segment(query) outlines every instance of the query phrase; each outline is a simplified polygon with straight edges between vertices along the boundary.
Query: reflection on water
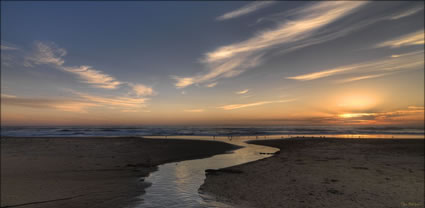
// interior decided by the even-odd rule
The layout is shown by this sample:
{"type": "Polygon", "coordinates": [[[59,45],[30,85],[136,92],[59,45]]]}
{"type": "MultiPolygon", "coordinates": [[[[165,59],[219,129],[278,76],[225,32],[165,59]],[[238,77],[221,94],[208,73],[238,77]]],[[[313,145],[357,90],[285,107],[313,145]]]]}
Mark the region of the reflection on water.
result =
{"type": "Polygon", "coordinates": [[[140,203],[133,208],[162,207],[170,208],[175,207],[231,207],[231,206],[214,201],[212,197],[198,193],[198,189],[204,182],[206,169],[217,169],[236,165],[264,158],[271,155],[260,154],[260,152],[267,153],[273,153],[279,150],[275,148],[250,144],[245,144],[246,138],[235,138],[229,139],[222,137],[214,140],[224,141],[244,147],[227,154],[223,154],[203,159],[191,160],[175,163],[171,163],[160,165],[157,171],[145,178],[145,181],[152,183],[150,187],[146,189],[146,193],[140,197],[141,199],[140,203]]]}

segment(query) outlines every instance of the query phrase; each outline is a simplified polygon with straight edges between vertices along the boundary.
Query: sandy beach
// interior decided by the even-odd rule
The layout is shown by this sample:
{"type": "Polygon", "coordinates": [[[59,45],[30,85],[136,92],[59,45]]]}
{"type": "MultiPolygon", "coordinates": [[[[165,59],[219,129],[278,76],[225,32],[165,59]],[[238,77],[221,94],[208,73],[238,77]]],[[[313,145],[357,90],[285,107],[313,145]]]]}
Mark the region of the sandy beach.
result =
{"type": "Polygon", "coordinates": [[[201,188],[202,191],[214,195],[218,200],[234,204],[238,207],[287,207],[291,208],[302,207],[342,207],[346,208],[353,207],[424,207],[424,140],[407,140],[331,139],[290,139],[282,140],[251,141],[252,143],[280,148],[280,152],[269,158],[224,169],[229,171],[222,171],[211,174],[207,174],[207,178],[201,188]]]}
{"type": "Polygon", "coordinates": [[[137,138],[1,138],[1,207],[50,208],[56,207],[67,208],[79,208],[84,207],[97,208],[126,207],[138,201],[136,197],[141,195],[148,184],[138,179],[147,175],[156,169],[157,165],[169,162],[176,162],[184,160],[207,157],[225,152],[237,147],[222,142],[185,140],[146,139],[137,138]]]}

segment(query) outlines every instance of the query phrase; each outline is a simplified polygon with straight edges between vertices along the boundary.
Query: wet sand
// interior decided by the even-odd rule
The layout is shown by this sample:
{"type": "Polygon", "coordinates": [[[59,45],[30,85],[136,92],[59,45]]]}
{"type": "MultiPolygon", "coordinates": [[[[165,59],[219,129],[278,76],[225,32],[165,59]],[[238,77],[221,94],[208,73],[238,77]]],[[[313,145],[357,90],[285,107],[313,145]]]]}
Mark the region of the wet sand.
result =
{"type": "Polygon", "coordinates": [[[137,202],[137,196],[141,195],[149,184],[138,179],[145,176],[155,170],[157,165],[169,162],[174,162],[191,159],[207,157],[237,148],[237,147],[223,142],[183,140],[144,139],[136,138],[1,138],[1,207],[48,208],[79,208],[83,207],[98,208],[112,208],[126,207],[137,202]]]}
{"type": "Polygon", "coordinates": [[[346,208],[355,207],[380,207],[384,208],[397,207],[424,207],[424,140],[398,140],[334,139],[289,139],[287,140],[276,140],[252,141],[252,143],[280,148],[280,152],[272,157],[241,165],[223,169],[232,171],[223,171],[213,174],[208,174],[205,182],[201,187],[202,191],[213,195],[220,201],[234,204],[239,207],[259,207],[276,208],[287,207],[291,208],[302,207],[342,207],[346,208]]]}

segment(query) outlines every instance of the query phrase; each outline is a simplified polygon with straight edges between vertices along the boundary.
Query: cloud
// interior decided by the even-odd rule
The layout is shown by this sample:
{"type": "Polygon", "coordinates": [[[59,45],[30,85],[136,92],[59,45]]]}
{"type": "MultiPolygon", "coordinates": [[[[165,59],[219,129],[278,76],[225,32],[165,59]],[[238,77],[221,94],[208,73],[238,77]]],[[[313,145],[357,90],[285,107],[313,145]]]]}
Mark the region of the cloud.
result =
{"type": "Polygon", "coordinates": [[[253,52],[278,45],[279,44],[297,41],[311,36],[310,32],[312,32],[327,25],[348,14],[357,8],[365,4],[364,2],[320,2],[298,11],[295,15],[298,17],[293,20],[285,22],[276,28],[272,30],[263,31],[254,37],[242,42],[226,46],[221,47],[214,51],[206,54],[206,62],[214,62],[234,57],[247,52],[253,52]]]}
{"type": "Polygon", "coordinates": [[[137,96],[150,96],[155,94],[154,89],[150,87],[142,84],[135,84],[129,83],[132,88],[132,89],[137,96]]]}
{"type": "Polygon", "coordinates": [[[362,72],[385,71],[395,71],[400,70],[415,69],[423,66],[424,62],[423,55],[423,51],[416,51],[408,53],[401,54],[396,57],[388,57],[383,59],[366,62],[345,66],[338,67],[333,69],[322,70],[322,71],[305,74],[291,77],[287,77],[287,79],[292,79],[302,81],[314,80],[317,79],[336,75],[353,72],[359,73],[362,72]]]}
{"type": "Polygon", "coordinates": [[[193,113],[199,113],[204,112],[204,109],[187,109],[183,111],[193,113]]]}
{"type": "Polygon", "coordinates": [[[423,45],[424,43],[424,30],[420,30],[415,32],[402,36],[401,37],[380,43],[375,46],[377,48],[384,47],[397,48],[405,46],[418,45],[423,45]]]}
{"type": "Polygon", "coordinates": [[[235,92],[235,93],[240,95],[245,94],[249,92],[249,89],[244,89],[246,90],[243,90],[235,92]]]}
{"type": "Polygon", "coordinates": [[[139,112],[141,111],[146,112],[146,102],[150,99],[144,98],[120,97],[108,97],[96,96],[80,92],[70,91],[77,96],[72,99],[46,98],[36,98],[20,97],[12,95],[1,94],[1,105],[17,106],[33,108],[39,108],[54,109],[63,111],[76,112],[82,113],[83,112],[87,112],[87,108],[100,107],[106,107],[110,109],[116,109],[122,112],[139,112]]]}
{"type": "Polygon", "coordinates": [[[424,7],[418,7],[416,8],[411,8],[398,14],[391,17],[392,20],[395,20],[403,18],[414,14],[424,9],[422,8],[424,7]]]}
{"type": "Polygon", "coordinates": [[[178,88],[183,88],[190,85],[194,84],[194,78],[187,77],[183,77],[173,76],[172,78],[176,80],[178,82],[174,85],[178,88]]]}
{"type": "Polygon", "coordinates": [[[268,101],[264,101],[251,103],[243,104],[236,104],[226,105],[218,107],[219,108],[225,110],[232,110],[242,108],[258,106],[267,104],[278,103],[282,103],[294,101],[296,99],[288,99],[290,100],[286,100],[268,101]]]}
{"type": "Polygon", "coordinates": [[[287,77],[287,79],[292,79],[304,81],[308,80],[312,80],[330,76],[352,70],[356,67],[354,66],[349,66],[347,67],[343,67],[332,69],[307,74],[291,77],[287,77]]]}
{"type": "Polygon", "coordinates": [[[10,50],[18,50],[18,48],[10,46],[0,45],[0,49],[3,51],[10,50]]]}
{"type": "Polygon", "coordinates": [[[92,103],[95,103],[99,105],[108,106],[122,107],[128,109],[126,110],[135,108],[137,109],[146,107],[146,101],[150,100],[147,98],[143,98],[123,97],[108,97],[96,96],[84,93],[79,92],[73,92],[81,98],[92,103]]]}
{"type": "Polygon", "coordinates": [[[88,102],[69,99],[57,99],[35,98],[26,98],[14,96],[9,96],[2,94],[1,99],[1,104],[3,105],[16,106],[32,108],[41,108],[54,109],[63,111],[76,112],[81,113],[86,112],[86,108],[91,107],[98,106],[97,104],[88,102]]]}
{"type": "Polygon", "coordinates": [[[81,66],[77,67],[62,67],[62,69],[68,72],[78,75],[83,82],[91,85],[98,88],[113,89],[117,88],[121,83],[111,76],[103,73],[101,71],[93,69],[91,66],[81,66]]]}
{"type": "Polygon", "coordinates": [[[393,73],[380,73],[382,74],[367,75],[363,76],[359,76],[346,79],[341,80],[338,82],[344,83],[356,81],[367,79],[377,78],[380,77],[385,76],[393,73]]]}
{"type": "Polygon", "coordinates": [[[17,96],[8,94],[1,93],[1,98],[14,98],[17,96]]]}
{"type": "Polygon", "coordinates": [[[65,61],[63,58],[68,52],[64,49],[59,47],[53,43],[36,42],[35,44],[36,52],[31,56],[27,57],[27,66],[31,66],[34,64],[38,65],[43,64],[48,64],[52,65],[56,68],[79,76],[82,81],[91,85],[98,88],[114,89],[118,87],[121,83],[113,77],[98,70],[93,69],[91,66],[82,66],[74,67],[64,66],[65,61]]]}
{"type": "Polygon", "coordinates": [[[408,109],[419,110],[424,110],[424,106],[408,106],[408,109]]]}
{"type": "Polygon", "coordinates": [[[57,67],[62,66],[65,62],[63,58],[67,53],[68,52],[64,49],[60,48],[55,44],[50,42],[51,43],[45,43],[37,41],[36,41],[34,45],[35,45],[35,53],[31,56],[26,57],[26,62],[24,63],[28,66],[32,66],[34,64],[51,64],[57,67]]]}
{"type": "Polygon", "coordinates": [[[114,77],[105,73],[90,66],[83,65],[79,66],[65,66],[65,62],[64,57],[67,53],[66,49],[60,48],[54,43],[46,43],[37,41],[35,44],[35,52],[30,56],[26,57],[25,64],[26,66],[30,67],[34,65],[48,64],[60,70],[77,75],[83,83],[86,83],[96,88],[111,89],[116,89],[122,85],[126,85],[130,87],[134,94],[138,96],[150,96],[156,94],[152,88],[142,84],[137,84],[129,82],[123,82],[118,80],[114,77]]]}
{"type": "Polygon", "coordinates": [[[215,82],[205,85],[206,87],[210,88],[215,87],[218,83],[219,82],[215,82]]]}
{"type": "Polygon", "coordinates": [[[338,115],[338,118],[345,120],[343,121],[348,121],[358,123],[370,123],[369,120],[375,123],[395,121],[419,120],[423,122],[424,108],[423,106],[408,106],[407,109],[400,109],[392,111],[382,112],[367,112],[343,113],[338,115]]]}
{"type": "Polygon", "coordinates": [[[258,10],[266,7],[271,5],[272,4],[276,2],[272,1],[257,1],[248,4],[240,8],[230,12],[224,14],[218,17],[217,16],[217,20],[221,20],[219,21],[231,19],[246,15],[254,12],[258,10]]]}
{"type": "MultiPolygon", "coordinates": [[[[317,31],[351,13],[367,2],[354,1],[350,2],[329,1],[323,2],[315,3],[303,8],[295,10],[292,15],[293,20],[280,23],[276,28],[263,31],[244,41],[220,47],[213,51],[206,53],[202,62],[208,69],[208,73],[203,73],[190,77],[172,77],[177,81],[176,88],[182,88],[199,83],[207,82],[221,78],[225,78],[237,76],[246,70],[257,66],[263,62],[262,58],[266,52],[280,47],[292,50],[338,37],[334,35],[330,35],[308,41],[314,36],[317,31]]],[[[344,33],[338,33],[340,36],[344,33]]]]}

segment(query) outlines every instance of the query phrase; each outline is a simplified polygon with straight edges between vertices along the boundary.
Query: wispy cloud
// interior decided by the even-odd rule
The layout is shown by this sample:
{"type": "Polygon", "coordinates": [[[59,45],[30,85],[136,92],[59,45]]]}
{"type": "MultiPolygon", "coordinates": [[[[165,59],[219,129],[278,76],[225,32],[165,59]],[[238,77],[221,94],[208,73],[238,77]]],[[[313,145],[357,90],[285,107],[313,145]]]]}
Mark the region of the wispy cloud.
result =
{"type": "Polygon", "coordinates": [[[405,46],[418,45],[423,45],[424,43],[424,30],[420,30],[400,37],[398,38],[387,41],[380,43],[375,46],[376,48],[385,47],[396,48],[405,46]]]}
{"type": "Polygon", "coordinates": [[[385,71],[387,72],[392,71],[411,69],[416,69],[419,67],[423,67],[424,62],[423,55],[423,51],[417,51],[409,53],[401,54],[396,57],[388,57],[383,59],[377,60],[356,64],[345,66],[338,67],[333,69],[322,70],[322,71],[305,74],[291,77],[287,77],[287,79],[291,79],[303,81],[313,80],[326,77],[347,73],[354,72],[358,73],[362,72],[385,71]]]}
{"type": "Polygon", "coordinates": [[[79,92],[74,92],[74,94],[75,94],[87,101],[98,104],[98,105],[111,106],[121,107],[129,109],[130,108],[142,108],[146,107],[146,101],[150,100],[147,98],[143,98],[123,97],[107,97],[97,96],[79,92]]]}
{"type": "Polygon", "coordinates": [[[80,66],[66,66],[65,63],[64,56],[66,56],[67,52],[66,50],[57,46],[57,45],[53,43],[35,42],[35,52],[30,56],[26,57],[25,65],[29,66],[45,64],[51,65],[56,68],[64,71],[70,73],[77,75],[81,81],[90,85],[97,88],[111,89],[115,89],[122,85],[128,85],[132,90],[135,95],[140,96],[146,96],[153,95],[154,91],[152,88],[142,84],[136,84],[129,82],[123,82],[118,80],[114,77],[99,70],[93,68],[93,67],[84,65],[80,66]]]}
{"type": "Polygon", "coordinates": [[[281,44],[291,42],[310,37],[312,32],[327,25],[348,14],[357,8],[365,4],[365,2],[320,2],[299,10],[295,14],[296,18],[294,20],[285,22],[275,29],[262,32],[252,38],[242,42],[226,46],[221,47],[214,51],[206,54],[206,62],[214,62],[234,57],[247,52],[253,52],[261,50],[281,44]]]}
{"type": "Polygon", "coordinates": [[[338,82],[343,83],[344,83],[356,81],[367,79],[377,78],[380,77],[385,76],[393,73],[380,73],[382,74],[377,74],[361,76],[354,77],[346,79],[341,80],[338,82]]]}
{"type": "Polygon", "coordinates": [[[419,110],[424,110],[424,106],[408,106],[408,109],[419,110]]]}
{"type": "Polygon", "coordinates": [[[361,124],[362,123],[366,124],[371,122],[376,123],[388,122],[392,121],[392,123],[397,120],[405,122],[409,120],[418,120],[423,122],[424,108],[423,106],[408,106],[407,108],[384,112],[365,112],[343,113],[336,116],[346,122],[357,123],[361,124]]]}
{"type": "Polygon", "coordinates": [[[215,87],[218,83],[219,82],[215,82],[205,85],[206,87],[210,88],[215,87]]]}
{"type": "Polygon", "coordinates": [[[17,96],[8,94],[1,93],[1,98],[14,98],[17,96]]]}
{"type": "Polygon", "coordinates": [[[61,67],[65,62],[63,58],[67,53],[66,49],[60,48],[55,44],[50,42],[51,43],[45,43],[38,41],[36,41],[34,45],[35,48],[35,52],[31,55],[27,57],[26,58],[25,64],[28,66],[33,66],[33,64],[39,65],[40,64],[51,64],[57,67],[61,67]]]}
{"type": "Polygon", "coordinates": [[[424,9],[422,8],[424,7],[418,7],[416,8],[411,8],[402,12],[391,17],[392,20],[395,20],[403,18],[414,14],[424,9]]]}
{"type": "MultiPolygon", "coordinates": [[[[258,33],[253,37],[244,41],[220,47],[213,51],[206,53],[203,62],[210,71],[190,77],[172,77],[177,81],[176,86],[178,88],[186,87],[195,84],[215,80],[219,78],[226,78],[238,75],[250,68],[257,66],[262,63],[262,57],[266,52],[279,46],[292,49],[296,49],[302,47],[331,39],[331,37],[325,36],[321,39],[316,39],[307,43],[306,40],[311,38],[318,30],[355,11],[367,2],[354,1],[350,2],[331,1],[329,2],[322,2],[311,4],[309,6],[296,10],[293,14],[293,20],[281,23],[274,29],[266,30],[258,33]]],[[[334,39],[336,36],[332,36],[334,39]]]]}
{"type": "Polygon", "coordinates": [[[356,68],[356,66],[348,66],[346,67],[342,67],[333,69],[325,70],[317,72],[302,75],[291,77],[286,77],[289,79],[299,80],[304,81],[317,79],[334,75],[346,72],[352,70],[356,68]]]}
{"type": "Polygon", "coordinates": [[[83,82],[91,85],[98,88],[113,89],[117,88],[121,83],[111,76],[103,73],[101,71],[93,69],[91,66],[81,66],[77,67],[62,67],[62,69],[68,72],[78,75],[83,82]]]}
{"type": "Polygon", "coordinates": [[[153,95],[155,94],[154,90],[150,87],[142,84],[135,84],[129,83],[132,88],[134,92],[137,96],[148,96],[153,95]]]}
{"type": "Polygon", "coordinates": [[[249,89],[244,89],[246,90],[243,90],[235,92],[235,93],[240,95],[245,94],[249,92],[249,89]]]}
{"type": "Polygon", "coordinates": [[[58,98],[43,98],[25,97],[21,97],[13,95],[5,94],[1,94],[1,104],[5,105],[22,107],[37,108],[41,108],[58,110],[63,111],[76,112],[80,113],[87,112],[88,108],[97,108],[101,107],[116,110],[123,112],[147,112],[146,103],[149,99],[147,98],[138,98],[121,96],[119,97],[114,96],[112,97],[97,96],[70,90],[75,96],[68,99],[58,98]]]}
{"type": "Polygon", "coordinates": [[[0,44],[0,48],[2,51],[11,50],[18,50],[18,48],[11,46],[7,46],[2,44],[1,46],[0,44]]]}
{"type": "Polygon", "coordinates": [[[186,111],[184,112],[195,113],[200,113],[206,111],[203,109],[187,109],[183,111],[186,111]]]}
{"type": "Polygon", "coordinates": [[[258,106],[267,104],[278,103],[282,103],[294,101],[296,99],[287,99],[289,100],[284,100],[268,101],[264,101],[251,103],[241,104],[236,104],[226,105],[218,107],[219,108],[225,110],[233,110],[242,108],[258,106]]]}
{"type": "Polygon", "coordinates": [[[272,1],[257,1],[248,4],[240,8],[230,12],[224,14],[218,17],[217,16],[217,20],[221,20],[220,21],[224,20],[231,19],[246,15],[254,12],[258,10],[266,7],[271,5],[272,4],[276,2],[272,1]]]}
{"type": "Polygon", "coordinates": [[[10,96],[2,94],[1,97],[1,104],[4,105],[24,107],[31,108],[39,108],[54,109],[62,111],[75,112],[81,113],[86,112],[86,109],[90,107],[99,106],[95,103],[92,103],[84,101],[75,100],[69,99],[61,99],[31,98],[13,96],[10,96]]]}

